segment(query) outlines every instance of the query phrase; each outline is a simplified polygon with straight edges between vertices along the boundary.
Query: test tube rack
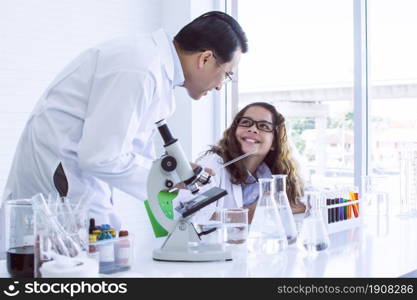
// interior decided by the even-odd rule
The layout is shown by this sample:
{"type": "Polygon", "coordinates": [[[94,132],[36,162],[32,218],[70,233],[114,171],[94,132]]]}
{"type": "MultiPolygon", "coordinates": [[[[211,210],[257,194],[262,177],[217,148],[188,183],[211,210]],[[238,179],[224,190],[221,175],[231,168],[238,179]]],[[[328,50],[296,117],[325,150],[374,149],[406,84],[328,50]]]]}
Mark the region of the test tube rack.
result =
{"type": "Polygon", "coordinates": [[[351,200],[341,197],[336,198],[331,198],[325,199],[325,205],[323,205],[322,213],[324,222],[327,228],[329,234],[349,229],[361,225],[362,221],[360,207],[360,199],[351,200]]]}

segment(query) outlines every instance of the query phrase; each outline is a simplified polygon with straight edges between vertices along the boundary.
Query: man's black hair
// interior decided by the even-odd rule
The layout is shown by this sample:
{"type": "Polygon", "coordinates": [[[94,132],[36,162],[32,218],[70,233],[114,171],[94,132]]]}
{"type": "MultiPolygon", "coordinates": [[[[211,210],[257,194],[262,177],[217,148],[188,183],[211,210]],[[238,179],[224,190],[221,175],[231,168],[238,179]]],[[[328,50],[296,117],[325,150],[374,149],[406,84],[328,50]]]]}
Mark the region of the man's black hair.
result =
{"type": "Polygon", "coordinates": [[[246,35],[237,21],[227,14],[217,11],[213,11],[204,14],[195,19],[180,30],[174,38],[174,40],[181,49],[190,52],[198,52],[208,50],[212,50],[219,60],[219,63],[223,63],[230,62],[233,57],[233,53],[238,49],[240,49],[242,53],[246,53],[248,48],[246,35]]]}

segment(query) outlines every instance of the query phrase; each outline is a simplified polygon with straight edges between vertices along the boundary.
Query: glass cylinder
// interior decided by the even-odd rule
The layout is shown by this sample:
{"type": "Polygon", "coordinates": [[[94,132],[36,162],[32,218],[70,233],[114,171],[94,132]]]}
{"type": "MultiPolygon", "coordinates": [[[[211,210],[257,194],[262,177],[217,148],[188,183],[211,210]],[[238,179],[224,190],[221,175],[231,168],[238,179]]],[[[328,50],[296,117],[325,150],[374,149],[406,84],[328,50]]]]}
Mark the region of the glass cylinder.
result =
{"type": "Polygon", "coordinates": [[[297,239],[297,230],[292,211],[289,202],[286,191],[286,181],[287,175],[280,174],[272,175],[273,179],[273,189],[274,193],[273,193],[282,222],[286,233],[288,244],[290,245],[295,243],[297,239]]]}
{"type": "Polygon", "coordinates": [[[273,254],[278,253],[287,248],[288,244],[284,227],[273,196],[273,179],[261,178],[259,181],[259,198],[252,221],[250,226],[248,238],[248,248],[251,252],[265,254],[273,254]]]}
{"type": "Polygon", "coordinates": [[[12,277],[22,278],[30,278],[34,277],[34,225],[32,204],[30,199],[20,199],[18,200],[8,200],[5,204],[5,233],[6,237],[5,241],[6,251],[7,270],[12,277]]]}
{"type": "Polygon", "coordinates": [[[362,177],[363,183],[363,188],[362,197],[365,210],[365,214],[370,215],[375,215],[380,216],[389,214],[389,200],[390,180],[390,176],[380,175],[370,175],[362,177]]]}
{"type": "Polygon", "coordinates": [[[324,205],[323,201],[317,192],[311,192],[307,194],[306,201],[306,209],[305,214],[302,225],[299,239],[301,244],[306,250],[310,252],[321,251],[327,249],[330,243],[329,236],[323,219],[322,212],[324,205]]]}
{"type": "Polygon", "coordinates": [[[417,216],[417,150],[403,150],[399,152],[400,174],[400,217],[412,217],[417,216]]]}

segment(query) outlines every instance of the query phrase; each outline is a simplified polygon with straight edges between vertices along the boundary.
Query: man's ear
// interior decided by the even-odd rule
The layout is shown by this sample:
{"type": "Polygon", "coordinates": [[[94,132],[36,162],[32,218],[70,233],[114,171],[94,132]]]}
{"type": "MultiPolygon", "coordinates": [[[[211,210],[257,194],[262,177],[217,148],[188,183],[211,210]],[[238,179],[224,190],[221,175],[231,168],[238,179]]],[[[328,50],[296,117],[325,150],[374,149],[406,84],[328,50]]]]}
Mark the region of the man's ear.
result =
{"type": "Polygon", "coordinates": [[[203,68],[211,59],[214,59],[213,54],[214,53],[210,50],[206,50],[204,51],[199,53],[198,56],[198,66],[199,68],[203,68]]]}

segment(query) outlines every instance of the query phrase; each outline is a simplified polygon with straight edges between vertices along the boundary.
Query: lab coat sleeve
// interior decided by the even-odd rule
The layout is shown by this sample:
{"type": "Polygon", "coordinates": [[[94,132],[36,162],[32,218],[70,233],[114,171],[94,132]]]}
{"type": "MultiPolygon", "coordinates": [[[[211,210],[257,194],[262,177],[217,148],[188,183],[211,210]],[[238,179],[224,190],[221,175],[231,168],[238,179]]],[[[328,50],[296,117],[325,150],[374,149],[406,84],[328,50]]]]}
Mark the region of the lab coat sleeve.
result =
{"type": "MultiPolygon", "coordinates": [[[[97,75],[92,86],[82,136],[78,146],[78,163],[82,171],[99,179],[141,200],[146,199],[146,182],[151,162],[149,150],[149,145],[145,145],[141,151],[133,151],[132,143],[144,119],[155,89],[155,81],[152,76],[139,72],[115,72],[110,74],[97,75]]],[[[148,143],[153,142],[149,139],[148,143]]]]}

